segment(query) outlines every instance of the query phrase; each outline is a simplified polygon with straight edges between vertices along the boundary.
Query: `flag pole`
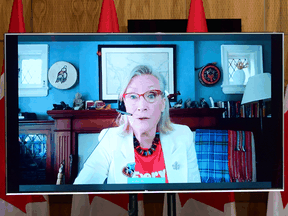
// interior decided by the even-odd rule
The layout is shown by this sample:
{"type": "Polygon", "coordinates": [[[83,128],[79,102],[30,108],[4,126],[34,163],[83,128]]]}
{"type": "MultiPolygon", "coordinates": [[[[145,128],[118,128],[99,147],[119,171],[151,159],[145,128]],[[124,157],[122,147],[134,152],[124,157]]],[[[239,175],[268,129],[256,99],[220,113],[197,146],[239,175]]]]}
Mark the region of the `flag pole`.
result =
{"type": "Polygon", "coordinates": [[[168,212],[168,216],[176,216],[176,194],[174,193],[168,193],[167,196],[167,202],[168,212]]]}
{"type": "Polygon", "coordinates": [[[129,206],[128,215],[131,216],[138,216],[138,201],[137,194],[129,194],[129,206]]]}

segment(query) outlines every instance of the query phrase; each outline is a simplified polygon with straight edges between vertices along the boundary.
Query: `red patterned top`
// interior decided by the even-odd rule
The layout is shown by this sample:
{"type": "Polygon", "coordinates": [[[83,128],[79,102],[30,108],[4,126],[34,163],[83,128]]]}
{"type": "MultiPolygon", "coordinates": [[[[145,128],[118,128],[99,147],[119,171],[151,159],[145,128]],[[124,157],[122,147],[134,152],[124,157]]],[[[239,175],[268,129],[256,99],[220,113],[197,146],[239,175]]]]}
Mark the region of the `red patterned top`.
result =
{"type": "MultiPolygon", "coordinates": [[[[132,177],[141,178],[160,178],[165,177],[165,183],[169,183],[168,182],[167,174],[165,166],[164,157],[161,144],[160,139],[159,139],[156,150],[154,151],[152,155],[147,156],[143,156],[138,153],[136,149],[134,149],[135,157],[135,164],[136,162],[134,176],[132,177]]],[[[141,148],[144,150],[148,150],[149,149],[141,148]]]]}

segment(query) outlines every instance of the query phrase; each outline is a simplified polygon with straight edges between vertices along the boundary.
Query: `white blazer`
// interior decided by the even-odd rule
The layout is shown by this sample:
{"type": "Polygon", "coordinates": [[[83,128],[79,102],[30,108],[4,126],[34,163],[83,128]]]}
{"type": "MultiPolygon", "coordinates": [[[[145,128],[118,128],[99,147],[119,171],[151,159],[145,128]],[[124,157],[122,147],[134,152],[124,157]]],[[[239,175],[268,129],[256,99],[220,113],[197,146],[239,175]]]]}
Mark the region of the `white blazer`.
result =
{"type": "MultiPolygon", "coordinates": [[[[112,128],[102,130],[98,139],[101,141],[86,162],[74,182],[74,184],[103,184],[104,180],[108,177],[107,182],[109,184],[123,184],[127,183],[127,177],[122,173],[122,169],[129,163],[135,162],[133,139],[133,133],[126,135],[119,134],[123,131],[123,126],[112,128]]],[[[167,134],[160,133],[160,139],[163,152],[166,170],[169,183],[192,183],[201,182],[200,177],[197,160],[197,157],[195,149],[195,132],[193,133],[188,126],[176,124],[172,124],[174,130],[167,134]],[[174,169],[172,165],[176,162],[179,166],[179,169],[174,169]]]]}

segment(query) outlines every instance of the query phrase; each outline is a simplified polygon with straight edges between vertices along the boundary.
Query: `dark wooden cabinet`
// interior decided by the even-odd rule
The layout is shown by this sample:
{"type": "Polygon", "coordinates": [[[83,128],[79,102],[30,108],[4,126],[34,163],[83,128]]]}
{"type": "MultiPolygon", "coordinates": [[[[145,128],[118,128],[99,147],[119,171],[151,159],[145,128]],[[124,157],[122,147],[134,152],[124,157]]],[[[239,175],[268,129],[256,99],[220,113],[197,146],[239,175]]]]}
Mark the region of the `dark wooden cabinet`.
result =
{"type": "Polygon", "coordinates": [[[54,149],[54,121],[46,121],[34,120],[32,121],[20,121],[19,124],[19,135],[35,135],[39,134],[43,135],[47,137],[46,144],[46,183],[49,184],[54,184],[56,181],[53,172],[54,174],[54,162],[53,158],[55,150],[54,149]]]}

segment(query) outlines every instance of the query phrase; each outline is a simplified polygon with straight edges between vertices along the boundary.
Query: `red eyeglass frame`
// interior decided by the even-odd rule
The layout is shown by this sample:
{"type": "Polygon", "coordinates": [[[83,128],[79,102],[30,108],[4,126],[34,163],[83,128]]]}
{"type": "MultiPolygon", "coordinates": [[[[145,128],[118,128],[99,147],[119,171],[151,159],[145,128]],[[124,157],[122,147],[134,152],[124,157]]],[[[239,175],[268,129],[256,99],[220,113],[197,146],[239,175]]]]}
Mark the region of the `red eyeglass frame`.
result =
{"type": "MultiPolygon", "coordinates": [[[[146,100],[144,96],[147,92],[153,91],[157,92],[157,96],[158,96],[163,93],[162,92],[161,90],[150,90],[142,94],[134,93],[132,94],[135,94],[139,95],[139,100],[141,96],[146,100]]],[[[123,93],[123,98],[127,97],[125,96],[127,95],[132,93],[128,93],[128,94],[126,92],[124,95],[123,93]]]]}

